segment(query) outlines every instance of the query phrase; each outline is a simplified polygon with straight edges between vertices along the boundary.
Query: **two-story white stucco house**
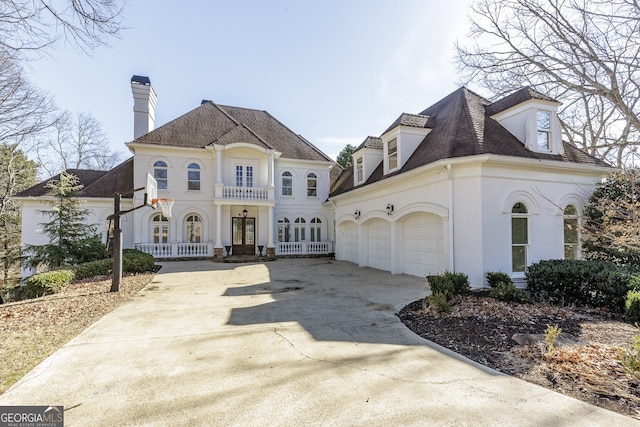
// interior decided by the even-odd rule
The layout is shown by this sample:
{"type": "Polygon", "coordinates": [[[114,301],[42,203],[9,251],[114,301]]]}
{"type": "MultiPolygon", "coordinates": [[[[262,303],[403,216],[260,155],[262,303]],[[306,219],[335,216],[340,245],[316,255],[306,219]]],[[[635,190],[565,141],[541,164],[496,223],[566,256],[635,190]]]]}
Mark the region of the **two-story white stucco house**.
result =
{"type": "MultiPolygon", "coordinates": [[[[138,209],[122,216],[123,246],[138,248],[160,258],[212,257],[219,260],[229,255],[264,255],[270,258],[280,255],[328,254],[333,252],[333,211],[327,203],[331,182],[341,170],[333,161],[309,142],[291,130],[265,111],[221,105],[206,100],[193,110],[154,130],[156,95],[148,77],[132,76],[131,85],[134,101],[134,140],[126,144],[133,154],[132,158],[108,172],[79,170],[69,171],[81,178],[84,188],[79,196],[92,214],[89,220],[103,234],[109,225],[108,217],[114,213],[114,193],[122,193],[122,211],[143,205],[144,191],[132,191],[146,186],[148,173],[156,179],[158,198],[174,199],[171,218],[166,218],[160,211],[147,208],[138,209]]],[[[36,225],[45,221],[38,210],[47,210],[46,202],[49,198],[44,181],[15,197],[23,203],[23,243],[42,244],[47,240],[36,225]]]]}
{"type": "MultiPolygon", "coordinates": [[[[466,273],[474,287],[482,286],[485,271],[510,272],[515,279],[523,278],[526,266],[538,260],[580,256],[578,222],[592,188],[611,170],[607,164],[562,141],[558,110],[559,102],[528,88],[492,103],[463,87],[418,114],[403,114],[379,137],[367,137],[353,154],[353,167],[344,171],[317,148],[264,111],[220,105],[210,101],[154,130],[156,95],[147,77],[135,76],[130,80],[134,99],[134,140],[126,144],[134,156],[111,171],[70,171],[80,177],[85,186],[81,195],[99,230],[104,233],[113,210],[113,193],[123,193],[123,211],[143,204],[143,192],[133,190],[145,186],[148,173],[156,178],[159,197],[175,199],[171,219],[150,208],[138,209],[122,217],[123,247],[136,247],[160,258],[210,257],[219,261],[231,254],[264,254],[271,258],[283,255],[335,254],[336,258],[398,274],[425,276],[449,270],[466,273]]],[[[45,238],[35,225],[44,221],[38,212],[47,198],[45,181],[17,196],[23,203],[23,243],[42,244],[45,238]]]]}
{"type": "Polygon", "coordinates": [[[580,237],[577,224],[593,186],[609,173],[610,166],[562,141],[560,123],[557,115],[559,102],[528,88],[492,103],[465,88],[461,88],[418,114],[403,114],[379,137],[368,137],[353,153],[353,168],[344,172],[332,190],[330,200],[336,209],[336,258],[392,272],[423,276],[449,271],[463,272],[468,275],[473,286],[481,286],[486,271],[510,272],[516,281],[524,276],[526,266],[542,259],[579,258],[580,237]]]}

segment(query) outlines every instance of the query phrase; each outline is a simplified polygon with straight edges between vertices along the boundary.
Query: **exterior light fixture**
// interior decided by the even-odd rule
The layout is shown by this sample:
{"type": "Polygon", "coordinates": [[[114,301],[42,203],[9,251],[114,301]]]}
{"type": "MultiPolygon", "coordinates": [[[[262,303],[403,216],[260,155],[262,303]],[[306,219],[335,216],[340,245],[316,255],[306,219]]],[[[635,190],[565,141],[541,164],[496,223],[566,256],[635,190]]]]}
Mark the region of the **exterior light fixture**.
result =
{"type": "Polygon", "coordinates": [[[394,209],[394,207],[393,205],[389,203],[386,207],[387,215],[389,215],[389,216],[393,213],[394,209]]]}
{"type": "Polygon", "coordinates": [[[357,221],[360,218],[361,214],[362,213],[358,210],[357,210],[354,212],[354,216],[357,221]]]}
{"type": "Polygon", "coordinates": [[[246,218],[248,214],[248,211],[245,209],[243,209],[242,214],[243,217],[246,218]]]}

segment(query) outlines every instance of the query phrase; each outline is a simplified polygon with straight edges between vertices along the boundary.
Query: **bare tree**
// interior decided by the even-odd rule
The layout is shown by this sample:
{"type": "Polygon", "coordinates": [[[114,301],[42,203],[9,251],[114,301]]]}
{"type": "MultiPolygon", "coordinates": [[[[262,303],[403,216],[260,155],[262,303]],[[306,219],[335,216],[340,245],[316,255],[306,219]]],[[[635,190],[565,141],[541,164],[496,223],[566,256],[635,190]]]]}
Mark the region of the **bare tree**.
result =
{"type": "Polygon", "coordinates": [[[80,113],[74,118],[69,112],[64,112],[54,124],[54,131],[40,141],[37,152],[41,166],[50,177],[67,169],[86,169],[109,170],[118,164],[123,156],[118,152],[114,152],[109,149],[109,140],[98,121],[89,114],[80,113]]]}
{"type": "Polygon", "coordinates": [[[463,84],[476,83],[488,89],[498,97],[524,86],[530,86],[564,102],[563,109],[564,129],[574,144],[619,165],[624,164],[640,143],[640,7],[638,0],[478,0],[472,5],[470,42],[456,44],[458,66],[463,74],[463,84]]]}
{"type": "Polygon", "coordinates": [[[114,0],[74,0],[68,1],[40,0],[2,0],[0,4],[0,48],[12,56],[19,55],[26,58],[45,52],[62,39],[83,51],[88,52],[98,46],[106,44],[111,37],[117,36],[123,28],[121,20],[124,5],[124,1],[114,0]]]}

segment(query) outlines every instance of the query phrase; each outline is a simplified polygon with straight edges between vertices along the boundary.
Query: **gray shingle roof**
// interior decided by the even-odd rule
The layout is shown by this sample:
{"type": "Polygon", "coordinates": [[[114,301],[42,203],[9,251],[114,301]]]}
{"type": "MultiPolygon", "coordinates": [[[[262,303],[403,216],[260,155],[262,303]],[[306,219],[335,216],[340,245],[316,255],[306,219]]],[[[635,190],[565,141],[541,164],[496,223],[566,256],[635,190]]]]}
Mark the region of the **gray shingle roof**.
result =
{"type": "Polygon", "coordinates": [[[525,87],[505,97],[500,99],[488,106],[487,111],[488,115],[493,115],[526,101],[534,99],[548,101],[560,104],[558,101],[529,87],[525,87]]]}
{"type": "Polygon", "coordinates": [[[369,136],[353,151],[356,152],[364,148],[368,148],[382,150],[383,148],[383,143],[382,139],[378,137],[369,136]]]}
{"type": "Polygon", "coordinates": [[[238,107],[218,105],[211,101],[207,101],[188,113],[136,139],[132,143],[141,144],[195,148],[203,148],[213,144],[227,145],[236,142],[244,142],[254,144],[281,152],[283,158],[326,161],[333,162],[329,157],[304,138],[298,135],[265,111],[238,107]]]}
{"type": "MultiPolygon", "coordinates": [[[[66,172],[77,176],[84,188],[79,192],[78,197],[87,197],[104,198],[113,197],[115,193],[122,193],[124,198],[128,198],[132,197],[131,191],[133,190],[133,158],[131,158],[109,171],[103,171],[80,169],[68,169],[66,172]]],[[[51,181],[60,179],[60,174],[37,184],[14,196],[17,197],[33,197],[48,196],[52,195],[47,186],[51,181]]]]}
{"type": "Polygon", "coordinates": [[[384,134],[398,126],[404,126],[421,128],[425,128],[429,127],[429,116],[426,116],[419,114],[402,113],[382,134],[384,134]]]}
{"type": "MultiPolygon", "coordinates": [[[[554,100],[527,88],[507,97],[505,101],[501,100],[491,103],[484,98],[463,87],[457,90],[423,111],[418,115],[430,117],[426,126],[433,129],[423,140],[399,171],[383,176],[382,161],[364,184],[357,186],[367,185],[410,170],[444,159],[485,154],[491,154],[563,162],[584,164],[603,167],[610,167],[607,163],[592,156],[567,143],[564,143],[565,153],[561,155],[539,153],[528,150],[520,141],[496,121],[489,117],[495,113],[496,104],[500,108],[506,108],[533,98],[550,101],[554,100]]],[[[332,189],[331,196],[353,190],[353,167],[345,170],[332,189]]]]}

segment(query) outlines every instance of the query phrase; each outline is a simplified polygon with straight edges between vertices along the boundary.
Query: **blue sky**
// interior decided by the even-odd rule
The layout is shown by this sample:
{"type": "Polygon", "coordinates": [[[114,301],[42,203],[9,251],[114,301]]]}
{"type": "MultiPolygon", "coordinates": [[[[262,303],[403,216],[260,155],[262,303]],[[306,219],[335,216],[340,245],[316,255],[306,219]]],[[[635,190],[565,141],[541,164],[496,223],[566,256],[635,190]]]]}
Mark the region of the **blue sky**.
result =
{"type": "Polygon", "coordinates": [[[452,62],[455,39],[464,39],[468,30],[467,9],[470,0],[388,0],[259,1],[255,0],[221,1],[130,1],[124,12],[126,29],[121,36],[88,56],[69,47],[59,46],[51,55],[32,64],[30,78],[35,85],[54,96],[59,107],[73,113],[89,112],[100,122],[110,138],[112,149],[128,153],[123,143],[133,140],[133,103],[129,81],[133,74],[149,76],[157,94],[156,128],[199,106],[202,99],[210,99],[217,103],[266,110],[294,131],[302,135],[334,158],[347,143],[357,145],[369,135],[378,136],[401,112],[417,113],[456,89],[458,79],[452,62]]]}

